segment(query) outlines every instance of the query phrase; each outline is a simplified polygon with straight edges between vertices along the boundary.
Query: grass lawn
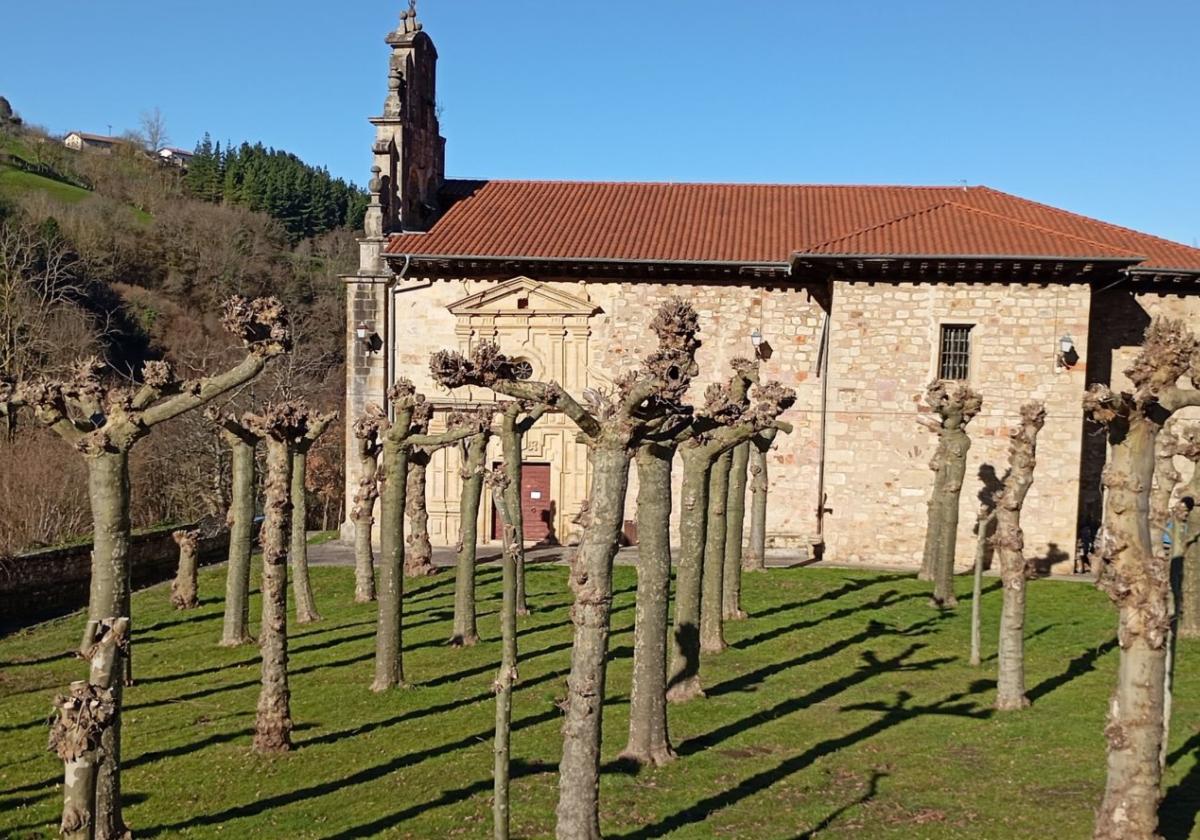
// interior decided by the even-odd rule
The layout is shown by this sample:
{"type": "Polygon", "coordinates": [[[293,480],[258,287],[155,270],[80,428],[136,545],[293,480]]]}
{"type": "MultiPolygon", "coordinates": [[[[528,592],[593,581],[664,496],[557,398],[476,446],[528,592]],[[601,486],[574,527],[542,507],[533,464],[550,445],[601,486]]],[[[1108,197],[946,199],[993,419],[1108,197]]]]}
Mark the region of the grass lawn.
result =
{"type": "MultiPolygon", "coordinates": [[[[681,758],[665,768],[632,773],[614,763],[626,735],[632,638],[634,571],[618,567],[606,711],[602,800],[604,836],[614,838],[1058,838],[1087,838],[1104,781],[1103,716],[1115,669],[1115,613],[1102,595],[1084,584],[1033,582],[1029,596],[1028,675],[1034,707],[1025,713],[993,714],[994,660],[975,670],[966,665],[968,601],[954,614],[939,616],[926,606],[925,586],[906,576],[838,570],[782,570],[747,577],[745,602],[753,618],[728,626],[731,650],[703,662],[709,698],[672,709],[672,734],[681,758]]],[[[134,596],[136,685],[125,694],[126,815],[137,837],[340,838],[376,836],[434,838],[490,836],[492,682],[497,656],[498,569],[481,569],[481,645],[449,650],[452,578],[446,573],[408,585],[405,670],[414,687],[380,696],[370,693],[375,608],[352,603],[353,569],[324,567],[312,570],[323,622],[290,629],[295,752],[265,759],[249,751],[260,669],[254,648],[219,649],[223,569],[201,574],[202,607],[185,613],[171,610],[165,584],[134,596]]],[[[81,630],[77,615],[0,641],[0,837],[56,837],[61,766],[45,748],[50,695],[84,671],[65,656],[81,630]]],[[[571,655],[565,568],[534,565],[528,578],[534,614],[521,624],[522,681],[514,707],[514,837],[552,837],[560,715],[557,707],[571,655]]],[[[1200,744],[1200,644],[1181,644],[1163,830],[1168,840],[1188,837],[1200,802],[1195,754],[1200,744]]],[[[993,646],[1000,597],[993,579],[985,597],[985,639],[993,646]]]]}
{"type": "Polygon", "coordinates": [[[92,195],[91,192],[74,185],[8,166],[0,166],[0,194],[15,195],[37,191],[44,192],[57,201],[68,204],[76,203],[92,195]]]}

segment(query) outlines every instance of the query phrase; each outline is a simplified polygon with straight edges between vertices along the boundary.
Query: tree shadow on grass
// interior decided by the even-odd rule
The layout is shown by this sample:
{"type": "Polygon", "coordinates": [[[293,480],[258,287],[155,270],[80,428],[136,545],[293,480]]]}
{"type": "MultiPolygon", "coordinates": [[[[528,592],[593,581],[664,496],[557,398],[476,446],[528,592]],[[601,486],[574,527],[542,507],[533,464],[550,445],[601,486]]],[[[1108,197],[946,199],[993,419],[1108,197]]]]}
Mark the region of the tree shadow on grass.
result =
{"type": "MultiPolygon", "coordinates": [[[[138,831],[138,837],[151,837],[165,834],[172,835],[177,832],[202,826],[221,826],[231,820],[255,816],[292,803],[337,792],[352,786],[374,781],[401,769],[414,766],[431,759],[474,746],[491,739],[494,730],[489,727],[482,731],[469,734],[454,741],[403,755],[382,763],[331,780],[293,789],[276,795],[263,797],[251,802],[231,807],[215,813],[195,816],[175,823],[152,826],[138,831]]],[[[554,706],[513,722],[512,731],[516,732],[561,718],[561,712],[554,706]]]]}
{"type": "Polygon", "coordinates": [[[880,780],[886,778],[889,774],[876,770],[872,774],[866,790],[862,795],[840,807],[825,817],[815,826],[797,837],[796,840],[812,840],[831,825],[843,814],[856,807],[865,804],[876,797],[880,780]]]}
{"type": "Polygon", "coordinates": [[[825,592],[808,599],[789,603],[776,605],[750,614],[750,618],[754,619],[767,617],[781,613],[802,609],[806,607],[839,599],[845,596],[873,586],[913,578],[911,574],[883,574],[875,576],[858,579],[849,579],[839,588],[825,592]]]}
{"type": "Polygon", "coordinates": [[[922,593],[911,593],[903,596],[896,590],[888,590],[872,601],[851,607],[846,607],[833,612],[785,625],[777,626],[751,637],[740,639],[729,645],[730,649],[745,649],[796,631],[810,628],[847,617],[865,611],[877,611],[895,606],[904,601],[927,597],[922,593]]]}
{"type": "Polygon", "coordinates": [[[954,661],[955,657],[944,657],[912,663],[906,661],[917,652],[925,648],[925,644],[912,644],[896,656],[881,660],[871,651],[864,652],[861,656],[863,664],[852,673],[798,696],[785,700],[740,719],[725,724],[704,734],[683,741],[676,748],[677,754],[681,757],[709,749],[732,737],[800,710],[828,700],[846,690],[885,673],[905,671],[929,671],[940,665],[954,661]]]}
{"type": "Polygon", "coordinates": [[[1095,670],[1097,661],[1113,650],[1118,646],[1117,638],[1113,637],[1092,650],[1087,651],[1071,660],[1064,671],[1039,683],[1027,692],[1028,699],[1033,702],[1072,681],[1082,675],[1095,670]]]}
{"type": "Polygon", "coordinates": [[[1197,815],[1200,811],[1200,733],[1194,733],[1190,738],[1167,757],[1167,763],[1172,766],[1186,756],[1193,755],[1195,762],[1184,778],[1167,790],[1159,810],[1159,830],[1165,840],[1188,840],[1197,821],[1197,815]]]}
{"type": "Polygon", "coordinates": [[[929,634],[937,623],[945,619],[945,613],[940,613],[903,628],[899,628],[871,619],[859,633],[843,638],[819,650],[807,652],[787,660],[769,664],[713,686],[705,690],[705,696],[714,697],[735,692],[753,691],[768,677],[786,670],[824,659],[852,646],[884,636],[897,636],[914,637],[929,634]]]}
{"type": "MultiPolygon", "coordinates": [[[[933,714],[980,718],[990,715],[991,710],[978,710],[976,704],[959,702],[975,692],[974,686],[971,691],[952,694],[942,700],[922,706],[909,706],[912,696],[906,692],[899,692],[893,704],[871,704],[872,709],[882,711],[881,716],[874,721],[849,733],[821,741],[802,753],[785,760],[775,767],[746,778],[742,782],[706,798],[653,824],[617,837],[613,840],[645,840],[662,836],[707,819],[715,812],[735,804],[767,789],[772,785],[804,769],[822,757],[853,746],[899,724],[920,716],[933,714]]],[[[884,670],[928,670],[948,660],[935,660],[906,664],[901,662],[919,646],[913,646],[907,651],[889,660],[878,660],[865,653],[868,663],[864,670],[874,673],[884,670]]],[[[763,712],[750,718],[759,718],[763,712]]],[[[760,720],[750,725],[766,722],[760,720]]]]}
{"type": "MultiPolygon", "coordinates": [[[[438,808],[449,806],[468,800],[475,796],[490,793],[493,789],[493,779],[486,778],[462,787],[446,790],[436,799],[418,804],[380,818],[368,823],[327,836],[324,840],[350,840],[373,837],[408,820],[438,808]]],[[[528,762],[515,758],[509,765],[510,779],[518,779],[557,772],[557,765],[540,762],[528,762]]]]}
{"type": "Polygon", "coordinates": [[[8,670],[23,667],[39,665],[75,658],[76,651],[73,649],[69,649],[60,652],[32,659],[20,659],[4,662],[0,662],[0,670],[8,670]]]}

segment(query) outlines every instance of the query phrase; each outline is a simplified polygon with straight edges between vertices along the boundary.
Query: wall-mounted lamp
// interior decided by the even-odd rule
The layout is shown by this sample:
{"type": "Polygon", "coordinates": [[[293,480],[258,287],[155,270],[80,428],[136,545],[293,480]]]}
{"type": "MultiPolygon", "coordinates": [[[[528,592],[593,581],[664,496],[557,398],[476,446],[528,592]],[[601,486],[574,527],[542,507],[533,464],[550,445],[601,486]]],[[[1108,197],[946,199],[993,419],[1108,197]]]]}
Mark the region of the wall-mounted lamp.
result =
{"type": "Polygon", "coordinates": [[[377,334],[373,331],[368,323],[364,321],[360,321],[356,327],[355,332],[356,339],[362,346],[365,353],[369,354],[375,352],[380,349],[381,343],[377,334]]]}
{"type": "Polygon", "coordinates": [[[759,329],[755,328],[750,335],[751,345],[757,350],[761,345],[763,341],[763,337],[759,329]]]}
{"type": "Polygon", "coordinates": [[[1058,341],[1058,351],[1056,357],[1056,367],[1059,369],[1068,369],[1074,366],[1078,362],[1079,358],[1073,339],[1070,335],[1063,335],[1058,341]]]}
{"type": "Polygon", "coordinates": [[[755,359],[764,360],[769,359],[772,353],[772,349],[770,343],[766,341],[760,330],[755,327],[750,336],[750,340],[754,350],[755,359]]]}

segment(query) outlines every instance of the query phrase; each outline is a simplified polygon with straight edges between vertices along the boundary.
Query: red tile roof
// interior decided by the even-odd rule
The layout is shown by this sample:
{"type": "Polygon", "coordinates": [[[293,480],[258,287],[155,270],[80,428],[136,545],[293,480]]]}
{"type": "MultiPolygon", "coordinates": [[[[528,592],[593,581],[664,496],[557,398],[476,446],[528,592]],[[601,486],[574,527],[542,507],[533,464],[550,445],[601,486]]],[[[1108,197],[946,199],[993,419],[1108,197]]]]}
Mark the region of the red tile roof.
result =
{"type": "Polygon", "coordinates": [[[480,182],[450,182],[449,187],[462,195],[429,232],[393,235],[386,252],[428,257],[769,264],[787,264],[794,254],[825,255],[954,257],[977,256],[1055,258],[1126,259],[1152,269],[1200,271],[1200,250],[1016,197],[985,187],[756,185],[512,181],[497,180],[480,182]]]}

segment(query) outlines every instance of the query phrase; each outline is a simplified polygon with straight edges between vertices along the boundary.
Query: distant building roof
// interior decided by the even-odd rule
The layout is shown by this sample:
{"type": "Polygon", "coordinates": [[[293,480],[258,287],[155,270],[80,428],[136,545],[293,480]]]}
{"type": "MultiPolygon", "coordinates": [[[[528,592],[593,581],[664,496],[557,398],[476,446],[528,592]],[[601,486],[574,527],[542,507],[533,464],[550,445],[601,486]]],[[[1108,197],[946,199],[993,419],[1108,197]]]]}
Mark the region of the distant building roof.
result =
{"type": "Polygon", "coordinates": [[[769,264],[786,264],[795,258],[887,256],[938,259],[970,257],[1122,261],[1148,270],[1200,272],[1200,250],[980,186],[962,187],[629,183],[490,180],[447,182],[447,196],[454,202],[428,233],[393,234],[386,252],[427,258],[769,264]]]}
{"type": "Polygon", "coordinates": [[[79,137],[89,142],[102,144],[113,145],[124,142],[121,138],[76,131],[71,131],[66,136],[68,137],[74,135],[79,137]]]}
{"type": "Polygon", "coordinates": [[[163,147],[157,152],[161,156],[167,156],[172,155],[189,158],[194,157],[194,152],[175,147],[163,147]]]}

